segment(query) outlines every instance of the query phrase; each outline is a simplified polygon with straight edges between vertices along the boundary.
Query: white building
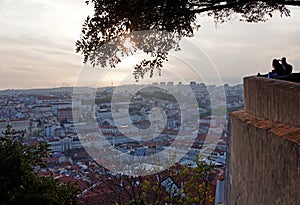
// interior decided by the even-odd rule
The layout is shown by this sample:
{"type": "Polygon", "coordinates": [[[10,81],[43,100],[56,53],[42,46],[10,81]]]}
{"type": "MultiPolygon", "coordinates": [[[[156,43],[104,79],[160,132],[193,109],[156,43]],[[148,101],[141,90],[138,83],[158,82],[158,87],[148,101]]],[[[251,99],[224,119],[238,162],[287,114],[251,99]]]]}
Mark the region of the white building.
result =
{"type": "Polygon", "coordinates": [[[56,126],[53,124],[46,124],[45,126],[44,124],[45,133],[45,137],[52,137],[52,139],[55,135],[55,130],[56,126]]]}
{"type": "Polygon", "coordinates": [[[28,120],[24,118],[20,119],[14,119],[4,120],[0,120],[0,133],[1,135],[5,132],[7,125],[11,125],[12,127],[16,132],[17,133],[22,133],[26,135],[27,134],[30,132],[30,125],[29,120],[28,120]]]}

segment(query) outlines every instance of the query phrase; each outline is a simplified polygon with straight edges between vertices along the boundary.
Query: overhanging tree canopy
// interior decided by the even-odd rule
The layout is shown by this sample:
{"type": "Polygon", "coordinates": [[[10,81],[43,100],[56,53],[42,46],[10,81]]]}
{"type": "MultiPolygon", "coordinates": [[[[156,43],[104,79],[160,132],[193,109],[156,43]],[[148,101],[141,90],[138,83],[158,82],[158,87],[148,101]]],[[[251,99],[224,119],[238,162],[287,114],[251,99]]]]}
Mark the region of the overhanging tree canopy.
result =
{"type": "Polygon", "coordinates": [[[135,66],[134,73],[136,79],[143,78],[145,73],[150,72],[151,77],[155,68],[160,71],[163,61],[167,60],[168,51],[172,49],[178,49],[178,43],[181,37],[192,37],[194,32],[200,26],[197,22],[197,15],[202,14],[213,17],[216,23],[221,23],[234,17],[246,22],[256,22],[265,21],[272,17],[274,13],[278,13],[282,16],[290,16],[290,11],[288,6],[300,6],[300,1],[296,0],[264,0],[260,1],[242,0],[230,0],[226,1],[218,0],[208,0],[204,1],[194,0],[146,0],[142,1],[138,0],[86,0],[87,4],[92,3],[94,7],[94,15],[91,17],[87,17],[83,25],[82,34],[81,38],[76,43],[76,51],[82,53],[84,57],[84,63],[90,61],[94,67],[100,65],[103,67],[107,66],[114,67],[120,61],[120,55],[129,55],[138,50],[151,54],[152,59],[148,60],[145,59],[135,66]],[[131,48],[127,48],[121,45],[121,41],[113,41],[124,35],[130,38],[130,34],[137,31],[147,31],[165,31],[169,33],[141,33],[135,34],[134,38],[140,38],[141,42],[134,44],[131,48]],[[155,45],[161,45],[156,48],[155,45]]]}

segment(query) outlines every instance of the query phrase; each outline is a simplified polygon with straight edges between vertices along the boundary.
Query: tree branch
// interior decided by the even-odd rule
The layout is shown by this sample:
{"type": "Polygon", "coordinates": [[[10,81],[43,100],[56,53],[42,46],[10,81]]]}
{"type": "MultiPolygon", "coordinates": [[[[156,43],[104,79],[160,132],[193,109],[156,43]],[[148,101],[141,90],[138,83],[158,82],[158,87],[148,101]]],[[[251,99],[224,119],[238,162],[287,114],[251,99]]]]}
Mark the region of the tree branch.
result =
{"type": "Polygon", "coordinates": [[[201,13],[210,11],[223,10],[221,9],[233,8],[247,3],[256,2],[255,0],[250,1],[248,0],[240,0],[232,2],[223,1],[219,1],[217,5],[215,3],[210,6],[208,6],[201,8],[193,10],[191,10],[195,13],[201,13]],[[224,2],[224,4],[221,3],[224,2]]]}
{"type": "Polygon", "coordinates": [[[208,4],[209,3],[198,3],[200,4],[194,3],[189,4],[192,6],[199,7],[196,9],[191,10],[195,13],[201,13],[210,11],[223,10],[221,9],[233,8],[244,4],[258,2],[264,2],[270,4],[278,4],[292,6],[300,6],[300,1],[292,1],[274,0],[263,0],[259,1],[253,0],[239,0],[235,1],[229,1],[231,2],[225,1],[214,1],[208,4]]]}

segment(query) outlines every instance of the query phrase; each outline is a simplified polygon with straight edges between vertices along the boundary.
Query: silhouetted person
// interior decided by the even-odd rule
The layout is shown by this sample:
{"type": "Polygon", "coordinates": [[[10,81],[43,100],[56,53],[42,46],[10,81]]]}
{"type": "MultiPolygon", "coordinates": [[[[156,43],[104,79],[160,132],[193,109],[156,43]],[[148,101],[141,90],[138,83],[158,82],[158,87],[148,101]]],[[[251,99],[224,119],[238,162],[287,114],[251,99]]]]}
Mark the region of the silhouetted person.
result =
{"type": "Polygon", "coordinates": [[[273,78],[277,78],[277,77],[285,75],[285,71],[283,65],[279,62],[282,60],[274,59],[272,61],[272,69],[273,67],[272,71],[267,74],[263,74],[262,76],[259,72],[257,76],[264,77],[273,78]]]}
{"type": "Polygon", "coordinates": [[[292,73],[293,67],[293,66],[287,63],[286,58],[287,57],[283,57],[281,60],[283,69],[284,69],[284,75],[290,75],[292,73]]]}
{"type": "Polygon", "coordinates": [[[278,59],[273,59],[272,63],[272,67],[273,67],[272,73],[276,75],[277,74],[279,76],[281,76],[285,74],[283,66],[278,59]]]}
{"type": "Polygon", "coordinates": [[[287,57],[282,57],[282,59],[280,60],[276,59],[273,59],[272,64],[273,70],[267,74],[263,74],[258,73],[257,76],[263,77],[274,78],[281,80],[284,80],[292,82],[296,82],[300,83],[300,73],[292,73],[293,67],[293,66],[287,63],[286,58],[287,57]],[[281,63],[280,62],[281,60],[281,63]]]}

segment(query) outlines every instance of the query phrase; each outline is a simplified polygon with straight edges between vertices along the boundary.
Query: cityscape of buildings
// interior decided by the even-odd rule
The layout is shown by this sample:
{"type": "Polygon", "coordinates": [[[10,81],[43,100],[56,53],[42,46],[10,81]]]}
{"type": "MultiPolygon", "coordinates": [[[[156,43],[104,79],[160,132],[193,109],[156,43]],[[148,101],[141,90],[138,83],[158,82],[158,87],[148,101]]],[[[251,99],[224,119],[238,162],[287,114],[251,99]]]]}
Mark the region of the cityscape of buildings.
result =
{"type": "MultiPolygon", "coordinates": [[[[47,160],[48,168],[35,167],[39,176],[54,176],[62,182],[78,183],[83,194],[90,197],[89,190],[99,182],[99,177],[114,174],[101,165],[107,163],[98,153],[97,157],[90,153],[90,149],[95,149],[95,143],[90,141],[89,127],[96,121],[99,133],[107,143],[123,153],[128,153],[132,156],[148,156],[161,152],[167,147],[171,145],[178,135],[193,132],[196,136],[184,157],[179,162],[184,163],[194,160],[200,154],[204,154],[207,138],[217,136],[213,141],[207,140],[215,145],[207,148],[212,161],[217,166],[217,175],[224,174],[226,154],[227,126],[228,120],[227,112],[223,115],[218,113],[218,105],[212,105],[211,96],[223,91],[226,95],[225,103],[227,110],[232,111],[243,107],[243,85],[230,86],[226,84],[222,86],[207,86],[203,83],[191,82],[188,86],[181,83],[176,84],[172,82],[154,83],[139,89],[134,96],[130,97],[129,107],[124,106],[123,97],[126,98],[131,89],[135,90],[137,86],[133,85],[129,86],[98,88],[93,96],[89,95],[95,90],[87,87],[79,89],[84,90],[80,100],[74,98],[74,88],[33,89],[25,90],[8,90],[0,91],[0,133],[4,134],[7,125],[11,125],[17,136],[24,136],[24,144],[33,144],[47,142],[53,153],[51,158],[47,160]],[[188,117],[183,116],[179,101],[170,93],[176,93],[177,98],[186,98],[184,88],[190,89],[194,94],[197,104],[196,108],[198,113],[193,112],[186,107],[184,111],[188,117]],[[113,115],[127,108],[131,122],[131,126],[120,115],[116,119],[113,115]],[[150,130],[149,137],[144,131],[153,126],[161,130],[157,136],[150,136],[154,131],[150,130]],[[158,107],[165,113],[163,118],[157,116],[152,110],[158,107]],[[216,112],[212,112],[212,106],[216,106],[216,112]],[[141,135],[147,140],[138,140],[141,135]],[[191,119],[198,115],[196,121],[191,119]],[[120,121],[118,125],[114,121],[120,121]],[[81,131],[80,127],[86,130],[81,131]]],[[[184,136],[179,143],[187,143],[188,139],[184,136]]]]}

